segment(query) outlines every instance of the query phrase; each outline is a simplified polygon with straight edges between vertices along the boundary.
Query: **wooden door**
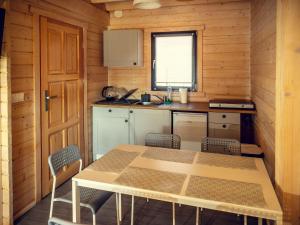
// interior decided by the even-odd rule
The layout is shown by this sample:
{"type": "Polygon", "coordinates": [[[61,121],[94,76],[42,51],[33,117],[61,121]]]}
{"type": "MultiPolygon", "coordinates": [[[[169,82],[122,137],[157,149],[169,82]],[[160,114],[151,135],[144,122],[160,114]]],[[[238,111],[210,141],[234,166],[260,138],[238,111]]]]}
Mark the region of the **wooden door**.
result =
{"type": "MultiPolygon", "coordinates": [[[[83,119],[83,99],[82,62],[82,29],[42,17],[41,20],[41,105],[42,149],[42,196],[47,195],[51,189],[51,177],[48,162],[48,156],[62,148],[71,144],[75,144],[80,147],[82,159],[84,156],[83,119]]],[[[61,183],[78,172],[78,164],[64,169],[64,175],[58,175],[58,183],[61,183]]]]}

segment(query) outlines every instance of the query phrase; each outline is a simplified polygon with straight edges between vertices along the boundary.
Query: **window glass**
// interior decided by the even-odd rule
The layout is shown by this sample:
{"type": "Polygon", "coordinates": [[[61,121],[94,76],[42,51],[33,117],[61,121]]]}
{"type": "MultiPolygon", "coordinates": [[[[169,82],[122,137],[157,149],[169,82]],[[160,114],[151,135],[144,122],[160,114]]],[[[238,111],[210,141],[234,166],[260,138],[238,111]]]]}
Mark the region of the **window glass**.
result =
{"type": "Polygon", "coordinates": [[[196,54],[196,43],[195,32],[190,32],[186,33],[159,33],[153,34],[152,39],[152,84],[152,90],[163,90],[170,86],[174,88],[186,87],[192,90],[195,88],[196,54]]]}

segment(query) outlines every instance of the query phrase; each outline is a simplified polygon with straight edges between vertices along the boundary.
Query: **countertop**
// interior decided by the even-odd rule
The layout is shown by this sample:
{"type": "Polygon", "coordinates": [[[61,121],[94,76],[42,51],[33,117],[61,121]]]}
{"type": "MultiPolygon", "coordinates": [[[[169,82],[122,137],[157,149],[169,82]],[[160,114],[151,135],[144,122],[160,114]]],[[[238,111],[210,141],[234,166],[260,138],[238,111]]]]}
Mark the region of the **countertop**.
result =
{"type": "Polygon", "coordinates": [[[94,107],[102,107],[121,108],[131,108],[144,109],[165,110],[178,111],[199,112],[210,112],[231,113],[252,114],[256,114],[256,110],[235,109],[219,109],[209,108],[209,106],[208,102],[193,102],[185,104],[175,102],[169,105],[164,104],[160,105],[154,105],[156,104],[146,106],[144,105],[132,105],[112,104],[107,104],[103,103],[99,104],[93,104],[94,107]]]}

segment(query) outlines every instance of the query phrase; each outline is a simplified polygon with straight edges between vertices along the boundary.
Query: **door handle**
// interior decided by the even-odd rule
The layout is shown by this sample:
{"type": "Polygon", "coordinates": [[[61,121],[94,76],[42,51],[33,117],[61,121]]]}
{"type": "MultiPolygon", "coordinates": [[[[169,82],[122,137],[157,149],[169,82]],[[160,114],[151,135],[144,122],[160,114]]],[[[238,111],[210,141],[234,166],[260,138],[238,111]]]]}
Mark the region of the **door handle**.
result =
{"type": "Polygon", "coordinates": [[[58,96],[57,95],[53,96],[49,96],[49,94],[48,90],[45,90],[45,110],[46,112],[49,111],[49,101],[52,99],[58,98],[58,96]]]}
{"type": "Polygon", "coordinates": [[[57,98],[59,96],[55,95],[57,96],[46,96],[46,99],[49,100],[57,98]]]}

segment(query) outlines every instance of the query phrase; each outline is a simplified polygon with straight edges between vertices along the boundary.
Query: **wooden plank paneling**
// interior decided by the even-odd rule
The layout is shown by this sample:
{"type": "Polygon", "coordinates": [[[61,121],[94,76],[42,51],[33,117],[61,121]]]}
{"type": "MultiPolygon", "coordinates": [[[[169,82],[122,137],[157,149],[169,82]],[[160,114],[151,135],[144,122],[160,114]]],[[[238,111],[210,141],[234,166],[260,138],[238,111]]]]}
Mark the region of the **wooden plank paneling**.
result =
{"type": "MultiPolygon", "coordinates": [[[[85,1],[79,0],[66,0],[62,1],[58,0],[43,1],[29,0],[11,0],[10,25],[12,31],[10,35],[11,39],[11,59],[12,67],[11,72],[12,92],[18,94],[24,93],[24,101],[18,102],[12,104],[12,115],[13,121],[12,125],[13,133],[12,137],[13,147],[13,171],[14,175],[13,179],[14,183],[14,218],[18,217],[28,210],[38,199],[37,194],[39,192],[36,185],[36,168],[38,159],[36,159],[38,149],[36,143],[35,135],[38,128],[36,122],[39,110],[35,110],[35,106],[39,106],[40,99],[35,99],[40,95],[36,95],[38,86],[36,84],[36,67],[34,57],[38,57],[34,53],[35,46],[39,46],[38,40],[35,36],[34,23],[37,9],[44,13],[77,21],[87,24],[87,35],[86,40],[88,48],[86,62],[87,60],[87,93],[88,105],[100,98],[94,94],[107,84],[107,70],[102,67],[102,57],[100,53],[102,50],[102,31],[108,24],[109,16],[105,11],[95,7],[85,1]]],[[[91,138],[88,137],[89,142],[86,146],[90,146],[91,138]]],[[[87,129],[91,130],[89,121],[87,129]]],[[[88,120],[92,119],[88,114],[88,120]]],[[[91,152],[91,147],[87,150],[91,152]]],[[[90,130],[87,134],[90,135],[90,130]]]]}
{"type": "Polygon", "coordinates": [[[299,64],[300,62],[300,29],[298,29],[300,18],[300,0],[290,0],[288,1],[277,1],[277,20],[276,57],[276,135],[276,140],[275,144],[276,148],[276,158],[275,162],[276,168],[276,184],[284,213],[284,224],[291,225],[296,225],[300,224],[300,168],[299,164],[300,158],[300,153],[299,148],[300,144],[300,140],[299,136],[300,132],[300,88],[299,64]]]}
{"type": "MultiPolygon", "coordinates": [[[[116,18],[111,11],[110,20],[110,29],[120,29],[135,28],[155,30],[155,27],[189,27],[201,24],[206,26],[203,32],[203,78],[198,82],[201,87],[197,93],[191,94],[190,100],[194,101],[207,100],[211,98],[250,98],[250,1],[233,1],[235,2],[214,1],[207,4],[200,0],[189,2],[162,1],[163,7],[155,10],[140,10],[129,7],[127,3],[113,3],[105,5],[108,10],[123,9],[123,18],[116,18]]],[[[151,89],[149,80],[151,75],[150,65],[149,61],[151,57],[150,48],[150,39],[144,38],[144,67],[140,68],[130,69],[123,68],[119,69],[109,69],[108,81],[110,85],[123,86],[129,89],[138,87],[139,91],[135,95],[137,98],[142,93],[151,89]]]]}
{"type": "Polygon", "coordinates": [[[274,182],[275,158],[275,94],[276,72],[276,63],[275,59],[276,55],[275,51],[276,47],[276,0],[260,1],[262,0],[255,0],[251,2],[251,94],[257,108],[257,115],[255,119],[256,141],[261,146],[265,153],[265,164],[272,179],[274,182]]]}

